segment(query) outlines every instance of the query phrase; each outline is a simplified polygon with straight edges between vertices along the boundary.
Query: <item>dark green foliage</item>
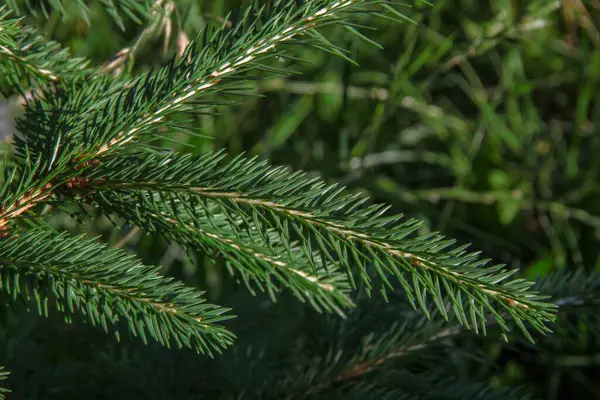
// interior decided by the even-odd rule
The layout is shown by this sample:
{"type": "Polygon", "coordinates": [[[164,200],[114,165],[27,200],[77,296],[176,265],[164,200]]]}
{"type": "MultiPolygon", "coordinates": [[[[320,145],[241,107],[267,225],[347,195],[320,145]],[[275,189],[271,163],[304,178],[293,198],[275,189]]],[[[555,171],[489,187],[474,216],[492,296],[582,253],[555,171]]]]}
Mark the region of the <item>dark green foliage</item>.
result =
{"type": "Polygon", "coordinates": [[[14,303],[18,298],[28,305],[32,302],[36,304],[38,314],[48,316],[48,302],[55,299],[57,310],[66,314],[66,320],[70,322],[72,314],[77,313],[87,316],[92,325],[101,325],[106,332],[115,328],[115,337],[119,339],[119,331],[128,326],[131,335],[139,336],[145,344],[149,336],[168,348],[174,343],[179,347],[188,347],[198,352],[211,354],[230,344],[233,338],[231,334],[221,327],[213,324],[230,317],[221,315],[229,310],[205,303],[198,292],[158,275],[156,267],[144,266],[135,258],[120,250],[107,250],[104,245],[79,237],[69,237],[64,234],[55,234],[46,229],[39,228],[30,230],[22,234],[10,234],[0,239],[0,295],[5,305],[10,297],[14,303]]]}
{"type": "MultiPolygon", "coordinates": [[[[63,339],[56,341],[57,350],[39,343],[44,341],[27,335],[43,335],[43,326],[33,330],[30,321],[24,320],[8,328],[18,338],[17,332],[24,331],[14,350],[23,356],[32,352],[42,355],[33,363],[24,359],[11,361],[20,375],[31,370],[33,380],[64,387],[57,392],[56,398],[77,398],[79,390],[68,388],[71,381],[85,382],[86,389],[102,398],[119,396],[174,399],[211,398],[371,398],[375,394],[389,398],[426,399],[519,399],[536,398],[520,387],[493,388],[486,379],[488,354],[483,348],[498,345],[515,348],[517,336],[507,345],[496,339],[498,331],[492,326],[487,337],[460,329],[452,319],[449,324],[432,309],[432,320],[413,309],[400,294],[391,294],[387,304],[379,297],[358,296],[356,308],[343,320],[332,314],[317,314],[284,295],[279,304],[272,304],[264,295],[249,299],[245,296],[233,296],[234,308],[240,311],[239,320],[231,320],[232,328],[240,333],[239,343],[214,359],[201,358],[189,353],[168,352],[155,346],[143,347],[126,338],[118,345],[95,336],[84,326],[78,325],[76,332],[86,332],[85,338],[93,340],[93,350],[89,349],[90,343],[75,339],[75,360],[64,360],[53,379],[47,380],[41,372],[47,370],[52,358],[60,356],[63,339]],[[250,316],[249,310],[259,308],[260,312],[250,316]],[[128,352],[119,351],[120,346],[126,346],[128,352]],[[33,340],[37,347],[28,350],[33,340]]],[[[531,348],[539,349],[560,344],[562,340],[550,335],[546,344],[539,343],[531,348]]],[[[560,289],[562,295],[569,297],[577,295],[577,288],[567,285],[560,289]]],[[[551,280],[555,282],[566,276],[558,273],[551,280]]],[[[14,388],[20,390],[24,381],[14,388]]]]}
{"type": "MultiPolygon", "coordinates": [[[[203,231],[207,227],[218,229],[218,219],[236,221],[234,226],[252,226],[258,239],[261,232],[280,232],[275,238],[271,235],[263,237],[264,246],[280,242],[282,249],[272,251],[271,257],[285,251],[292,255],[292,238],[298,238],[303,245],[300,252],[307,260],[305,273],[315,273],[322,259],[336,269],[339,262],[345,267],[353,286],[357,276],[365,282],[369,290],[372,284],[368,272],[371,268],[377,269],[383,295],[394,287],[387,275],[396,277],[411,303],[427,311],[426,298],[431,296],[439,311],[446,315],[445,296],[449,301],[461,324],[476,330],[484,329],[489,312],[506,329],[505,321],[495,309],[502,309],[518,321],[526,319],[542,332],[545,328],[527,315],[530,309],[544,310],[543,297],[527,290],[531,284],[521,280],[506,281],[512,273],[499,266],[489,267],[474,254],[465,252],[464,247],[452,248],[453,243],[438,235],[412,236],[421,224],[413,219],[400,223],[401,216],[385,216],[386,207],[382,205],[363,206],[367,199],[359,196],[340,194],[341,188],[325,185],[322,181],[283,169],[270,167],[266,163],[239,158],[220,166],[221,155],[189,157],[170,154],[165,156],[128,158],[102,164],[88,174],[89,185],[96,190],[101,206],[109,212],[116,203],[119,215],[125,218],[136,205],[142,210],[135,213],[145,219],[161,215],[175,219],[187,210],[188,223],[203,231]],[[170,210],[161,209],[161,204],[172,204],[170,210]],[[352,273],[351,266],[359,271],[352,273]],[[151,210],[149,215],[143,210],[151,210]]],[[[551,314],[539,313],[540,323],[551,314]]],[[[213,241],[212,245],[222,251],[223,246],[213,241]]],[[[139,224],[144,222],[130,217],[132,223],[139,224]]],[[[240,234],[247,235],[247,231],[240,227],[240,234]]]]}
{"type": "Polygon", "coordinates": [[[27,90],[35,86],[50,85],[81,76],[89,75],[86,63],[83,59],[71,57],[66,49],[61,49],[59,44],[53,41],[49,41],[32,28],[23,26],[19,19],[10,18],[9,9],[3,5],[0,9],[0,23],[3,29],[0,33],[0,89],[5,96],[9,95],[11,91],[17,91],[24,95],[27,90]]]}
{"type": "Polygon", "coordinates": [[[382,0],[224,1],[44,1],[10,0],[7,5],[25,17],[19,21],[4,7],[0,12],[0,88],[18,106],[11,156],[3,153],[0,180],[0,363],[12,371],[6,383],[16,396],[31,398],[349,398],[450,399],[561,398],[566,393],[600,394],[592,381],[599,328],[595,313],[598,277],[592,270],[597,261],[597,189],[596,89],[599,73],[592,7],[537,1],[522,6],[509,1],[492,2],[490,10],[471,0],[405,4],[382,0]],[[178,345],[213,355],[232,343],[214,359],[158,346],[178,345]],[[474,254],[436,231],[483,250],[474,254]],[[582,43],[564,47],[563,28],[582,43]],[[23,312],[34,306],[48,319],[33,319],[23,312]],[[117,336],[118,344],[90,325],[100,325],[117,336]],[[488,257],[509,266],[489,265],[488,257]],[[240,316],[229,320],[229,306],[240,316]],[[571,31],[578,22],[584,33],[571,31]]]}

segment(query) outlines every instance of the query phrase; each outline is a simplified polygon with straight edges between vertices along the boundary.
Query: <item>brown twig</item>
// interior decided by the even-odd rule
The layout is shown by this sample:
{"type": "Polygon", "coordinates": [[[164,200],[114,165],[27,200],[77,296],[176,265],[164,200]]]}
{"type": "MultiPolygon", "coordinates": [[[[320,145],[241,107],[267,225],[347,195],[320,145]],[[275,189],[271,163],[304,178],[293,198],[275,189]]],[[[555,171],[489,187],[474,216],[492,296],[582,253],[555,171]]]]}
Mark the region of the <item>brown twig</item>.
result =
{"type": "Polygon", "coordinates": [[[332,379],[315,386],[311,392],[316,393],[324,391],[332,387],[360,377],[373,371],[390,359],[397,358],[405,355],[410,352],[420,350],[426,347],[432,342],[444,338],[458,334],[461,328],[453,327],[441,331],[421,343],[399,348],[381,357],[353,365],[332,379]]]}
{"type": "Polygon", "coordinates": [[[10,219],[17,217],[30,209],[38,203],[50,197],[52,193],[52,184],[48,183],[41,188],[33,191],[27,191],[11,205],[6,208],[0,208],[0,231],[6,231],[10,219]]]}

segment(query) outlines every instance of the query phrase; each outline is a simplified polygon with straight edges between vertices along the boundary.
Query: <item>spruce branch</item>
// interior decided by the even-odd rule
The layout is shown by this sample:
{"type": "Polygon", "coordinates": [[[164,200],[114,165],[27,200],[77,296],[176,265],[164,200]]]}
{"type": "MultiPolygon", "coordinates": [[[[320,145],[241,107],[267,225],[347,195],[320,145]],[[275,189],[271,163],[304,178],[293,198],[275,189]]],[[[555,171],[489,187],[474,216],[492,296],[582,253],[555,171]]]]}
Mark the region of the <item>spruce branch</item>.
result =
{"type": "MultiPolygon", "coordinates": [[[[341,187],[325,185],[323,181],[252,159],[238,157],[229,162],[222,162],[223,155],[218,153],[200,156],[153,155],[110,159],[91,169],[87,177],[90,188],[101,193],[126,190],[141,194],[160,192],[164,195],[185,195],[188,203],[207,201],[220,206],[220,212],[228,211],[233,219],[241,220],[258,230],[270,229],[294,233],[305,250],[304,255],[311,259],[315,254],[326,263],[341,263],[353,283],[357,274],[370,290],[373,282],[368,272],[375,270],[381,282],[380,287],[384,297],[387,289],[395,289],[388,276],[395,276],[413,306],[419,306],[427,313],[427,298],[433,300],[440,312],[447,318],[444,296],[448,296],[459,322],[468,328],[484,331],[489,315],[498,322],[504,331],[510,330],[499,310],[507,313],[528,336],[523,321],[529,322],[539,332],[549,332],[545,324],[553,320],[554,305],[542,302],[546,298],[529,289],[532,283],[519,279],[507,280],[516,271],[508,271],[499,266],[485,267],[487,260],[480,260],[476,253],[467,253],[464,246],[452,248],[453,242],[434,234],[414,236],[413,232],[421,225],[412,219],[399,224],[400,215],[383,216],[388,207],[381,205],[365,206],[366,197],[342,193],[341,187]]],[[[210,216],[211,210],[207,208],[205,215],[210,216]]]]}
{"type": "Polygon", "coordinates": [[[21,300],[27,305],[34,300],[40,315],[48,315],[49,301],[54,298],[59,311],[65,313],[68,321],[75,311],[87,316],[93,325],[100,324],[107,333],[111,324],[117,339],[124,328],[135,336],[139,336],[146,344],[148,336],[167,347],[175,344],[179,347],[187,347],[201,353],[219,352],[232,342],[233,335],[216,323],[231,317],[223,315],[229,310],[206,303],[199,292],[159,275],[157,267],[143,265],[134,257],[121,250],[107,250],[105,246],[92,240],[55,233],[51,230],[38,228],[19,234],[12,233],[0,238],[0,295],[4,292],[3,303],[21,300]]]}
{"type": "MultiPolygon", "coordinates": [[[[249,368],[250,372],[231,389],[230,398],[236,398],[235,393],[248,392],[260,398],[379,398],[379,393],[392,399],[403,398],[416,399],[433,398],[433,394],[443,393],[440,398],[472,399],[477,398],[521,398],[513,388],[505,391],[491,388],[487,382],[474,379],[463,381],[459,376],[449,377],[448,372],[464,361],[454,339],[462,332],[460,341],[467,341],[473,336],[456,325],[449,326],[441,319],[427,320],[422,313],[416,312],[399,296],[394,296],[391,304],[382,304],[381,299],[359,300],[357,308],[351,311],[346,320],[324,316],[307,323],[306,336],[283,344],[283,354],[269,354],[270,349],[233,349],[237,356],[236,367],[245,371],[248,365],[266,366],[269,359],[277,359],[277,365],[284,365],[288,368],[265,374],[262,368],[249,368]],[[390,319],[398,322],[388,326],[390,319]]],[[[475,356],[471,351],[466,358],[475,356]]]]}
{"type": "Polygon", "coordinates": [[[250,289],[254,287],[269,294],[274,301],[279,290],[275,282],[284,285],[300,300],[307,301],[317,310],[335,311],[344,316],[343,307],[352,307],[353,303],[348,294],[350,288],[344,273],[334,264],[325,269],[315,255],[308,260],[301,245],[286,238],[283,232],[261,226],[253,226],[222,209],[205,203],[199,203],[197,199],[169,193],[132,191],[116,189],[106,191],[93,189],[93,193],[89,198],[107,214],[117,214],[129,224],[135,224],[150,233],[157,233],[190,249],[202,248],[210,254],[221,254],[229,264],[230,272],[237,271],[250,289]]]}
{"type": "MultiPolygon", "coordinates": [[[[392,11],[385,1],[343,0],[332,2],[321,0],[308,0],[291,4],[284,0],[276,0],[258,8],[249,7],[243,12],[229,14],[225,21],[231,20],[231,29],[226,30],[224,24],[211,34],[206,30],[190,44],[179,61],[174,57],[169,64],[155,72],[150,72],[135,80],[116,80],[111,77],[98,77],[91,82],[87,79],[75,79],[67,85],[45,90],[26,103],[24,117],[17,119],[17,129],[28,134],[15,139],[15,155],[22,157],[28,154],[41,155],[43,159],[43,169],[48,172],[58,166],[67,167],[68,175],[56,182],[57,187],[77,177],[72,171],[81,171],[98,157],[132,144],[153,129],[167,125],[166,116],[179,111],[199,111],[215,104],[199,102],[198,96],[223,92],[242,79],[241,75],[253,69],[272,69],[260,63],[268,56],[286,57],[285,53],[275,50],[278,45],[292,42],[299,35],[310,35],[313,41],[298,40],[297,43],[316,46],[339,55],[343,52],[316,33],[313,29],[333,23],[345,24],[354,13],[370,11],[365,7],[381,5],[387,13],[392,11]]],[[[6,226],[6,216],[0,215],[0,220],[6,226]]]]}
{"type": "Polygon", "coordinates": [[[5,5],[0,7],[0,72],[3,78],[1,82],[0,90],[6,97],[11,90],[16,90],[23,94],[25,90],[35,85],[39,86],[57,83],[71,78],[87,76],[90,72],[87,61],[80,58],[72,58],[67,49],[62,49],[58,43],[46,39],[32,28],[22,26],[20,18],[10,18],[11,11],[5,5]]]}
{"type": "Polygon", "coordinates": [[[344,57],[344,53],[314,30],[332,23],[348,24],[347,15],[377,5],[396,16],[385,1],[342,0],[333,2],[314,0],[292,6],[281,0],[259,8],[247,8],[239,22],[233,13],[226,18],[231,27],[195,39],[181,58],[134,81],[100,77],[89,82],[76,77],[66,84],[44,90],[44,94],[29,101],[16,127],[26,135],[15,139],[17,153],[28,172],[10,175],[3,189],[0,228],[6,238],[8,225],[38,204],[59,194],[97,205],[107,214],[116,213],[130,223],[185,245],[220,252],[244,279],[273,295],[281,285],[285,286],[318,309],[339,311],[352,303],[346,295],[348,278],[354,286],[357,276],[370,290],[374,287],[370,272],[375,271],[384,297],[395,288],[390,279],[395,276],[413,306],[427,311],[430,300],[447,319],[445,297],[449,298],[455,315],[463,326],[484,332],[489,315],[506,331],[510,330],[501,312],[508,313],[527,336],[526,322],[540,332],[549,332],[545,324],[553,319],[553,308],[523,280],[507,280],[514,273],[497,266],[484,268],[486,261],[436,234],[415,236],[419,223],[413,220],[400,223],[400,215],[383,216],[388,208],[382,205],[365,206],[367,198],[344,194],[340,187],[324,185],[323,181],[240,157],[223,165],[220,154],[198,158],[174,155],[132,155],[132,144],[142,140],[155,128],[168,125],[167,117],[176,112],[201,110],[215,103],[198,100],[202,96],[221,93],[243,81],[250,70],[274,70],[262,62],[270,55],[287,56],[278,45],[290,43],[308,44],[344,57]]]}
{"type": "Polygon", "coordinates": [[[562,310],[563,308],[587,306],[594,307],[598,301],[600,290],[600,274],[596,271],[586,271],[583,269],[575,269],[577,270],[557,271],[536,281],[535,289],[543,292],[551,296],[554,303],[562,310]]]}
{"type": "MultiPolygon", "coordinates": [[[[566,343],[576,342],[573,336],[581,327],[576,325],[581,323],[583,316],[582,309],[587,308],[590,312],[591,318],[596,319],[593,311],[597,306],[598,293],[600,289],[600,274],[579,269],[572,271],[557,271],[543,278],[536,280],[534,288],[552,297],[552,301],[563,315],[577,313],[577,318],[570,322],[568,318],[561,318],[560,322],[556,325],[554,334],[535,346],[526,342],[522,342],[537,353],[545,354],[546,347],[552,348],[552,352],[556,352],[556,346],[567,347],[566,343]]],[[[421,328],[408,329],[407,332],[420,332],[427,331],[431,334],[418,337],[408,338],[408,342],[398,344],[394,342],[396,328],[392,327],[388,332],[380,336],[376,343],[365,347],[369,351],[380,351],[373,356],[362,358],[358,356],[352,359],[343,371],[330,380],[319,383],[313,387],[312,392],[319,393],[326,391],[334,387],[362,380],[365,375],[376,370],[384,370],[387,362],[394,359],[408,356],[410,352],[424,350],[439,339],[455,337],[464,332],[457,326],[445,328],[434,319],[421,328]],[[378,349],[377,344],[392,345],[378,349]]],[[[592,323],[586,323],[586,335],[591,331],[596,332],[592,323]]],[[[365,304],[359,303],[357,310],[369,313],[364,310],[365,304]]]]}
{"type": "MultiPolygon", "coordinates": [[[[298,2],[299,7],[283,0],[276,0],[257,9],[248,7],[239,18],[231,14],[225,20],[233,20],[231,29],[226,29],[224,24],[211,34],[206,30],[189,45],[181,58],[173,57],[169,64],[154,72],[150,72],[124,85],[118,93],[97,92],[93,97],[98,102],[85,110],[89,116],[73,122],[68,133],[63,133],[71,139],[83,138],[86,161],[141,139],[145,133],[165,124],[167,116],[175,112],[188,111],[198,111],[214,104],[197,102],[198,97],[222,92],[243,81],[245,73],[252,70],[275,70],[263,64],[264,60],[273,56],[287,57],[284,51],[276,49],[280,44],[299,43],[314,46],[339,55],[345,54],[319,34],[315,29],[332,23],[345,24],[352,12],[363,10],[365,6],[381,5],[385,11],[393,10],[383,1],[346,0],[333,2],[318,0],[298,2]],[[299,35],[310,39],[298,40],[299,35]]],[[[286,73],[282,69],[276,73],[286,73]]]]}
{"type": "MultiPolygon", "coordinates": [[[[251,7],[246,9],[242,21],[226,31],[221,27],[209,39],[203,39],[204,49],[197,51],[198,38],[178,63],[174,60],[155,74],[150,73],[134,82],[116,84],[108,79],[99,79],[86,86],[76,81],[72,85],[55,90],[51,96],[41,96],[28,103],[24,117],[17,122],[18,130],[29,133],[23,138],[15,138],[16,153],[22,156],[30,151],[42,158],[42,170],[49,172],[61,168],[67,172],[54,182],[54,187],[61,187],[79,179],[78,171],[82,171],[101,156],[123,145],[132,143],[138,134],[159,126],[170,112],[189,110],[189,101],[198,95],[221,91],[229,86],[224,84],[218,87],[219,82],[236,73],[242,73],[249,69],[261,67],[258,63],[264,53],[272,52],[276,46],[302,34],[310,34],[316,41],[309,44],[341,54],[339,50],[315,33],[314,28],[333,22],[344,23],[344,19],[336,18],[337,13],[361,10],[363,6],[378,4],[388,8],[382,1],[366,2],[359,0],[348,0],[333,2],[315,0],[299,2],[300,6],[290,6],[286,1],[275,1],[258,9],[251,7]],[[90,116],[81,118],[81,109],[87,110],[90,116]],[[102,104],[102,111],[97,111],[102,104]]],[[[26,209],[32,208],[38,199],[47,199],[51,194],[51,188],[16,201],[28,200],[26,209]]],[[[0,217],[0,224],[5,227],[12,216],[19,215],[5,211],[15,209],[15,205],[6,205],[0,217]]]]}
{"type": "MultiPolygon", "coordinates": [[[[369,335],[363,340],[365,345],[362,352],[358,351],[356,355],[346,362],[344,368],[330,379],[318,381],[309,392],[322,395],[337,387],[371,381],[364,376],[378,370],[383,374],[390,361],[397,359],[405,359],[413,353],[417,358],[422,350],[431,355],[433,346],[439,340],[449,338],[469,338],[459,326],[446,327],[440,323],[439,318],[435,318],[431,321],[420,321],[424,325],[398,328],[393,326],[374,340],[375,335],[369,335]],[[422,334],[415,337],[414,332],[418,332],[422,334]]],[[[600,274],[581,270],[574,271],[558,271],[535,282],[534,288],[552,297],[552,302],[560,308],[560,313],[571,313],[576,309],[580,311],[582,307],[589,307],[590,311],[598,305],[596,300],[600,285],[600,274]]],[[[564,317],[555,327],[555,334],[544,339],[554,350],[557,342],[563,344],[572,340],[573,332],[579,328],[564,329],[570,325],[564,317]]],[[[381,311],[381,305],[377,302],[359,302],[356,311],[365,314],[373,313],[377,310],[381,311]]],[[[522,342],[537,352],[544,349],[544,344],[531,345],[531,343],[522,342]]],[[[400,319],[413,321],[416,315],[404,313],[400,319]]],[[[364,321],[364,315],[351,315],[352,321],[364,321]]],[[[493,320],[489,325],[490,329],[495,325],[493,320]]],[[[580,324],[581,320],[578,316],[575,322],[580,324]]],[[[588,330],[594,325],[587,323],[588,330]]],[[[451,346],[447,351],[453,351],[451,346]]],[[[416,325],[420,322],[417,317],[416,325]]]]}
{"type": "Polygon", "coordinates": [[[340,373],[331,380],[317,384],[309,391],[312,393],[319,393],[330,389],[335,386],[342,385],[355,380],[364,379],[364,375],[368,374],[379,368],[388,361],[397,358],[405,356],[409,353],[425,349],[434,342],[447,337],[454,336],[461,331],[459,327],[453,327],[444,329],[429,337],[416,343],[401,346],[397,346],[398,339],[398,331],[397,327],[392,327],[390,333],[382,335],[377,342],[380,346],[384,344],[390,347],[397,347],[390,351],[387,349],[384,353],[374,357],[358,357],[350,362],[344,371],[340,373]],[[367,358],[364,362],[359,360],[367,358]]]}
{"type": "MultiPolygon", "coordinates": [[[[381,299],[359,299],[357,308],[352,311],[347,320],[323,319],[324,324],[315,328],[323,338],[320,345],[301,345],[297,350],[302,356],[290,356],[300,360],[291,363],[291,370],[298,370],[285,375],[294,378],[282,379],[277,390],[282,393],[302,393],[299,397],[325,397],[338,390],[344,388],[351,390],[366,383],[381,383],[381,378],[394,371],[404,370],[414,367],[434,371],[447,361],[446,353],[453,348],[452,343],[442,339],[455,337],[464,330],[454,324],[449,326],[442,318],[427,319],[423,314],[412,309],[401,296],[393,296],[391,304],[382,304],[381,299]],[[389,320],[398,321],[389,325],[389,320]]],[[[403,389],[410,384],[396,382],[391,387],[403,389]]],[[[432,313],[436,313],[435,308],[429,308],[432,313]]]]}

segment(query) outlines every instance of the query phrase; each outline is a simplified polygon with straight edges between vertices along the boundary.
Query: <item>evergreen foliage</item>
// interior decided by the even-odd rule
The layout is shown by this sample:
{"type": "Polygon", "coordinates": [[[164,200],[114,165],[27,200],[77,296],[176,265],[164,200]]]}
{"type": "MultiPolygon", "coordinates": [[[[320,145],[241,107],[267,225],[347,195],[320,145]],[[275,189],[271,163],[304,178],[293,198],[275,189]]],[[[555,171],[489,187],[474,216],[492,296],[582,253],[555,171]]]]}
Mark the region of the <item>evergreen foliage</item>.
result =
{"type": "MultiPolygon", "coordinates": [[[[64,312],[68,322],[72,313],[77,312],[87,316],[93,325],[100,324],[106,332],[114,326],[127,325],[131,333],[146,342],[148,335],[167,347],[172,343],[208,353],[218,350],[231,342],[232,336],[221,327],[214,325],[227,310],[211,305],[206,305],[198,293],[158,274],[155,268],[142,265],[138,260],[117,249],[107,251],[103,245],[80,237],[68,237],[64,234],[54,234],[47,229],[35,228],[21,234],[9,234],[5,236],[0,256],[3,261],[2,278],[0,288],[15,300],[19,298],[27,305],[32,301],[36,303],[39,314],[47,316],[49,299],[55,299],[58,311],[64,312]]],[[[119,331],[115,329],[115,337],[119,339],[119,331]]]]}
{"type": "MultiPolygon", "coordinates": [[[[58,11],[63,18],[75,13],[80,16],[89,24],[89,16],[90,10],[88,4],[82,0],[53,0],[37,2],[33,2],[26,0],[24,5],[22,1],[14,0],[7,0],[7,4],[18,14],[20,15],[25,9],[34,15],[41,14],[48,19],[53,11],[58,11]]],[[[125,30],[124,23],[126,17],[140,24],[151,16],[152,12],[152,6],[158,6],[155,8],[159,10],[164,0],[159,0],[155,2],[148,0],[97,0],[105,11],[121,29],[125,30]]]]}
{"type": "Polygon", "coordinates": [[[62,49],[59,44],[53,41],[49,41],[30,27],[24,27],[17,18],[11,18],[10,11],[6,6],[1,6],[0,11],[0,23],[2,27],[0,34],[0,51],[2,55],[2,61],[0,65],[2,76],[2,80],[6,80],[0,88],[5,96],[9,95],[11,91],[17,91],[22,94],[34,86],[40,86],[75,78],[78,74],[84,76],[86,64],[84,60],[71,57],[66,49],[62,49]]]}
{"type": "MultiPolygon", "coordinates": [[[[595,273],[558,274],[536,283],[514,276],[518,270],[496,265],[437,233],[422,233],[422,222],[389,212],[389,207],[305,173],[281,167],[242,154],[231,157],[223,150],[194,156],[168,149],[163,143],[180,135],[199,135],[182,120],[182,115],[213,114],[217,106],[237,104],[249,97],[248,84],[266,76],[290,76],[294,71],[274,65],[303,61],[293,51],[296,47],[317,49],[352,63],[352,52],[333,43],[321,31],[329,27],[341,27],[356,38],[375,46],[361,20],[367,16],[385,19],[388,24],[411,22],[399,4],[384,0],[295,0],[254,1],[227,14],[219,24],[208,25],[164,65],[149,71],[119,69],[138,48],[134,45],[103,66],[93,67],[91,61],[74,56],[8,11],[70,16],[72,8],[86,21],[90,12],[86,1],[49,1],[39,8],[13,0],[0,9],[0,87],[4,96],[19,94],[24,102],[22,115],[17,118],[13,157],[0,165],[0,308],[31,309],[52,319],[52,310],[80,328],[85,320],[134,347],[128,336],[139,337],[145,345],[149,338],[167,348],[175,346],[218,358],[182,356],[193,371],[202,366],[207,374],[193,383],[185,374],[149,396],[183,398],[201,394],[207,397],[314,398],[475,399],[528,398],[521,388],[492,388],[484,377],[458,379],[447,372],[472,363],[467,353],[455,351],[460,343],[476,354],[484,341],[503,339],[517,346],[541,346],[556,339],[544,335],[555,330],[558,338],[572,335],[568,317],[551,326],[556,316],[593,306],[599,280],[595,273]],[[300,337],[287,337],[285,326],[275,326],[256,343],[281,340],[274,348],[257,354],[248,336],[235,346],[236,327],[228,308],[208,303],[203,292],[161,274],[159,266],[146,265],[145,260],[81,234],[58,230],[47,223],[48,214],[66,213],[78,221],[107,218],[122,230],[135,228],[183,247],[193,259],[200,251],[218,264],[222,260],[229,273],[246,284],[257,300],[245,307],[255,307],[264,294],[286,306],[273,313],[298,313],[294,326],[302,331],[300,337]],[[253,368],[257,360],[269,363],[271,368],[253,368]],[[288,294],[310,307],[290,301],[288,294]]],[[[126,29],[126,18],[156,28],[174,8],[170,1],[98,1],[119,28],[126,29]]],[[[125,371],[145,370],[144,362],[136,358],[122,360],[125,371]]],[[[98,396],[115,396],[111,389],[95,383],[98,396]]],[[[242,316],[244,301],[231,307],[242,316]]],[[[132,384],[132,397],[141,385],[132,384]]],[[[160,359],[162,350],[150,346],[160,359]]]]}

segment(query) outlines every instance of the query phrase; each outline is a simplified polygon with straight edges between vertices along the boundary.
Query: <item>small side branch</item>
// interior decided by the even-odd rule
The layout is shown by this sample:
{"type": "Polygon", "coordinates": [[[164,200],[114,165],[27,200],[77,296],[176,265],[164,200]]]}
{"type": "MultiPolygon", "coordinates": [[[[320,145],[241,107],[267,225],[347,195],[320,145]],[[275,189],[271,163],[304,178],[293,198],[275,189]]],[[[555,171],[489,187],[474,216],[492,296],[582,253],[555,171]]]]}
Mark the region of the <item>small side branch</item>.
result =
{"type": "Polygon", "coordinates": [[[399,348],[381,357],[349,366],[346,370],[330,380],[319,384],[311,389],[311,393],[319,393],[327,390],[333,387],[341,385],[353,380],[358,379],[375,370],[387,361],[396,358],[401,357],[411,352],[423,349],[433,342],[438,340],[456,335],[460,332],[460,327],[454,327],[445,329],[432,336],[422,343],[415,344],[399,348]]]}

